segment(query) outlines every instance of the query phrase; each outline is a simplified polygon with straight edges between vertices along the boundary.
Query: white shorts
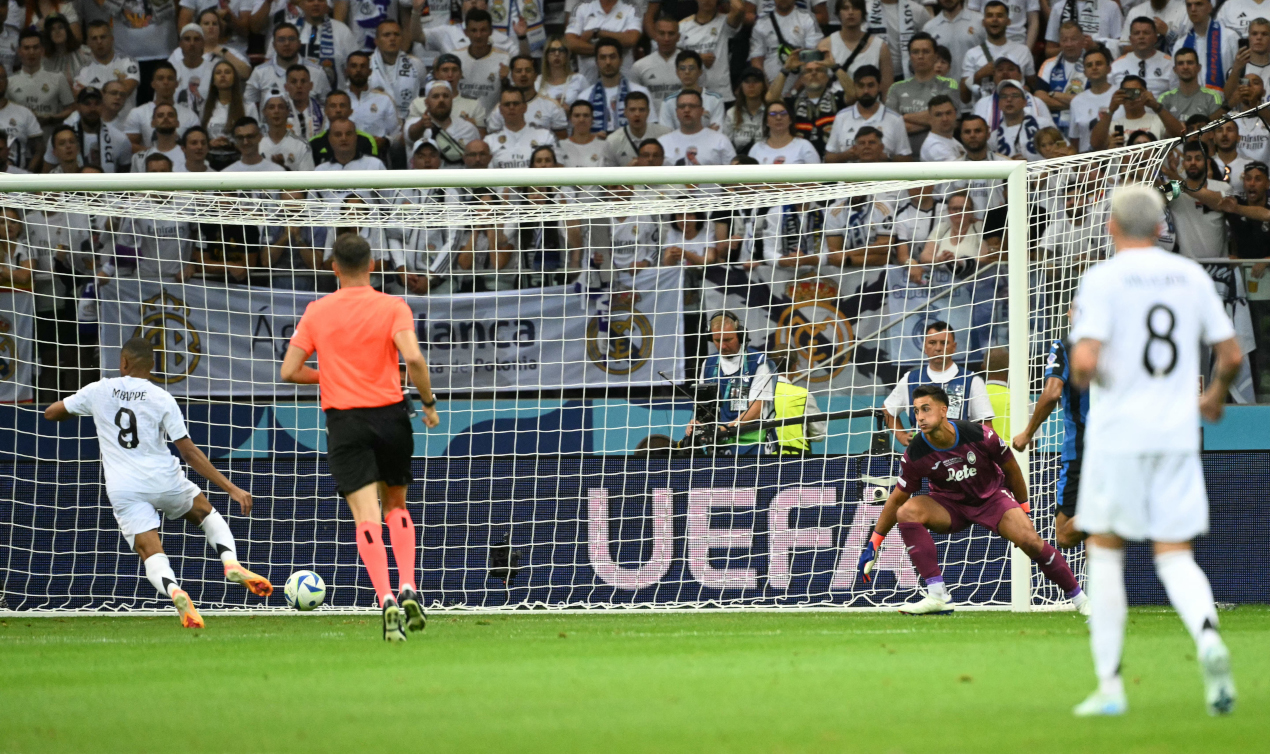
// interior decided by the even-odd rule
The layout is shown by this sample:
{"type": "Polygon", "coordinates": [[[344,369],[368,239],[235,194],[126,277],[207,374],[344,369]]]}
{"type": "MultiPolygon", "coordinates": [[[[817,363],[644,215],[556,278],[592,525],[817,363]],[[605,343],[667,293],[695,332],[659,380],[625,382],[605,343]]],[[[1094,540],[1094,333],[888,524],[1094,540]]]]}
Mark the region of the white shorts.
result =
{"type": "Polygon", "coordinates": [[[1138,455],[1087,455],[1083,461],[1077,504],[1075,525],[1082,531],[1092,534],[1114,534],[1124,539],[1169,542],[1188,541],[1207,532],[1209,527],[1208,503],[1200,458],[1197,452],[1164,452],[1138,455]]]}
{"type": "Polygon", "coordinates": [[[161,523],[160,512],[170,520],[180,518],[192,509],[195,498],[203,491],[189,479],[182,479],[182,484],[175,489],[159,493],[135,491],[121,491],[108,493],[114,516],[131,550],[134,546],[135,536],[144,532],[158,529],[161,523]]]}

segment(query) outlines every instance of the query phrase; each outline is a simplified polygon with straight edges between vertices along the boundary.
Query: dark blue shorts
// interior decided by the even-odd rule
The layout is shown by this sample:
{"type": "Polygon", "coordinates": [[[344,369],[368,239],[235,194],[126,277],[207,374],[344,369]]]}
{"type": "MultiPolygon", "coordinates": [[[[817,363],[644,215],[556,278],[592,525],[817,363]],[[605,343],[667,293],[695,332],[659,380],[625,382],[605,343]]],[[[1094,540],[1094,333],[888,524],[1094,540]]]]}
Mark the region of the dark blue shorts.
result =
{"type": "Polygon", "coordinates": [[[1075,516],[1081,469],[1081,458],[1062,462],[1056,490],[1056,500],[1058,511],[1070,518],[1075,516]]]}

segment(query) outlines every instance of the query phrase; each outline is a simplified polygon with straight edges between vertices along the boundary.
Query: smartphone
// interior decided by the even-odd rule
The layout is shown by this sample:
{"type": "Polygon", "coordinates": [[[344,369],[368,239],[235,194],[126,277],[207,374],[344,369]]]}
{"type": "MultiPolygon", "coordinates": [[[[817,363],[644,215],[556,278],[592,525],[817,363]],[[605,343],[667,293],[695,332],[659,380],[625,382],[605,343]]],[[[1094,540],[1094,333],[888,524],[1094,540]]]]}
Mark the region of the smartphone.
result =
{"type": "Polygon", "coordinates": [[[1123,140],[1124,134],[1124,126],[1120,124],[1116,124],[1113,129],[1115,135],[1123,140]]]}
{"type": "Polygon", "coordinates": [[[1237,43],[1237,49],[1243,49],[1249,47],[1249,40],[1246,38],[1240,38],[1237,43]]]}
{"type": "Polygon", "coordinates": [[[824,58],[824,51],[813,49],[804,49],[799,52],[799,60],[804,63],[813,62],[821,62],[824,58]]]}
{"type": "Polygon", "coordinates": [[[1239,80],[1239,86],[1250,86],[1250,79],[1247,77],[1241,77],[1239,80]]]}
{"type": "Polygon", "coordinates": [[[1132,101],[1136,100],[1140,98],[1143,90],[1134,88],[1136,89],[1131,89],[1123,90],[1124,92],[1125,99],[1132,101]]]}

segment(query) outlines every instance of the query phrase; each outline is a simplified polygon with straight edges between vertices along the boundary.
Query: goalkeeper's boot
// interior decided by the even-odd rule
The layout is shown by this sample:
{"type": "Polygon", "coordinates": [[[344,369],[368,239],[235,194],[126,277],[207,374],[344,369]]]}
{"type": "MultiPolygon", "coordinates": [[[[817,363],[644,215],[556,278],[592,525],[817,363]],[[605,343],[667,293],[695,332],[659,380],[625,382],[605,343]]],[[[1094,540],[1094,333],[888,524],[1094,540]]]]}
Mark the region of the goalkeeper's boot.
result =
{"type": "Polygon", "coordinates": [[[1091,610],[1091,602],[1087,594],[1082,589],[1072,600],[1073,605],[1079,614],[1086,617],[1090,616],[1091,610]]]}
{"type": "Polygon", "coordinates": [[[900,608],[899,613],[909,615],[944,615],[951,614],[955,611],[949,594],[937,595],[928,592],[921,600],[916,603],[906,605],[900,608]]]}
{"type": "Polygon", "coordinates": [[[224,570],[226,579],[231,582],[245,586],[249,591],[258,596],[266,597],[271,595],[273,591],[273,586],[267,579],[246,569],[239,564],[235,563],[225,566],[224,570]]]}
{"type": "Polygon", "coordinates": [[[1073,714],[1078,717],[1113,716],[1124,715],[1127,711],[1127,702],[1122,690],[1118,693],[1110,692],[1105,692],[1100,689],[1094,692],[1082,702],[1073,708],[1073,714]]]}
{"type": "Polygon", "coordinates": [[[1209,645],[1199,656],[1205,687],[1205,696],[1208,713],[1213,716],[1229,714],[1234,711],[1237,695],[1230,669],[1229,651],[1221,641],[1217,640],[1209,645]]]}
{"type": "Polygon", "coordinates": [[[179,614],[184,628],[205,628],[205,623],[187,592],[176,587],[171,593],[171,598],[179,614]]]}
{"type": "Polygon", "coordinates": [[[384,603],[382,611],[383,623],[383,639],[388,642],[405,642],[407,637],[403,627],[403,612],[395,599],[389,597],[384,603]]]}
{"type": "Polygon", "coordinates": [[[426,617],[422,605],[422,598],[413,588],[405,587],[400,593],[398,599],[399,604],[405,615],[406,627],[411,631],[423,631],[426,626],[426,617]]]}

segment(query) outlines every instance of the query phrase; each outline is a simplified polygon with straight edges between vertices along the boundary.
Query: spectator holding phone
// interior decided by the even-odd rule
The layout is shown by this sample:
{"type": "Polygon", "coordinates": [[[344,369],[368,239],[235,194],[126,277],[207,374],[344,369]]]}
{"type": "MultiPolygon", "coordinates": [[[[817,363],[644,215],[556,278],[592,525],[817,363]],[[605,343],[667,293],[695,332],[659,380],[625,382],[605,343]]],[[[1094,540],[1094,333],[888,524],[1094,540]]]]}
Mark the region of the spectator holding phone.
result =
{"type": "Polygon", "coordinates": [[[1100,115],[1099,122],[1092,131],[1090,140],[1094,150],[1124,146],[1124,134],[1140,130],[1150,132],[1158,139],[1180,136],[1186,131],[1184,125],[1157,101],[1141,77],[1134,75],[1124,77],[1118,90],[1113,94],[1107,111],[1100,115]]]}

